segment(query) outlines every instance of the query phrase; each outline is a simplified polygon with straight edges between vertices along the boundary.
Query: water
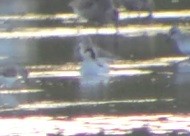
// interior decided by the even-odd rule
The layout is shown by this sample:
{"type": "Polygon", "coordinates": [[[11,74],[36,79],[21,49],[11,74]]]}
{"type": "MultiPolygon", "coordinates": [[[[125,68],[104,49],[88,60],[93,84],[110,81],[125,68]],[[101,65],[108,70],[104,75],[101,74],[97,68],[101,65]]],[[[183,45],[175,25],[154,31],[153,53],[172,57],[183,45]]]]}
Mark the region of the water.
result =
{"type": "Polygon", "coordinates": [[[120,18],[120,25],[117,30],[111,25],[98,27],[81,20],[77,26],[74,22],[76,17],[67,6],[68,1],[25,1],[19,0],[12,2],[10,8],[2,8],[11,3],[2,0],[0,11],[0,65],[11,63],[15,63],[25,67],[30,71],[29,78],[29,83],[22,85],[24,86],[9,89],[5,88],[1,88],[0,93],[0,135],[75,135],[79,134],[83,135],[88,134],[122,135],[127,134],[136,135],[145,133],[150,135],[164,135],[168,134],[189,135],[190,128],[189,109],[190,97],[189,88],[190,75],[189,68],[189,57],[182,54],[172,44],[167,37],[168,31],[173,23],[179,22],[180,28],[184,31],[189,31],[189,9],[187,0],[181,0],[180,2],[162,1],[158,2],[153,21],[150,22],[143,18],[148,14],[146,12],[141,14],[142,19],[137,18],[139,13],[132,12],[128,15],[125,11],[121,11],[120,18]],[[116,59],[109,64],[111,70],[108,76],[89,78],[84,78],[79,74],[80,62],[75,58],[74,49],[79,35],[91,35],[92,39],[100,47],[111,53],[116,59]],[[126,19],[128,16],[130,20],[126,19]]]}

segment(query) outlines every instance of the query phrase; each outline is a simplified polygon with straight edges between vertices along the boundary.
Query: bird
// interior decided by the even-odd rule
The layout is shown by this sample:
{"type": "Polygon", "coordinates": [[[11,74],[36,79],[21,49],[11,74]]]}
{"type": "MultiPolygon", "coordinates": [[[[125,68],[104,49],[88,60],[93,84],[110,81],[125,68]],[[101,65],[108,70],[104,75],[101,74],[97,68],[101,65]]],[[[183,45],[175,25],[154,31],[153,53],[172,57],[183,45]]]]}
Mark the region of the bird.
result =
{"type": "Polygon", "coordinates": [[[140,11],[148,11],[149,13],[148,18],[152,18],[152,14],[155,6],[155,4],[153,0],[121,0],[119,1],[119,5],[120,5],[127,9],[127,10],[138,11],[139,13],[140,16],[140,11]]]}
{"type": "Polygon", "coordinates": [[[88,37],[81,37],[78,46],[78,51],[80,55],[82,60],[81,65],[80,72],[83,77],[92,76],[96,76],[107,75],[109,72],[109,68],[108,61],[109,63],[108,59],[102,58],[98,55],[98,50],[99,50],[92,41],[90,37],[86,36],[88,37]]]}
{"type": "Polygon", "coordinates": [[[84,35],[82,36],[83,35],[77,37],[77,46],[75,46],[74,51],[74,58],[78,58],[76,59],[82,61],[84,56],[85,55],[80,55],[85,53],[80,52],[84,49],[87,48],[92,48],[94,53],[95,53],[96,57],[97,59],[97,57],[99,58],[108,59],[106,60],[111,61],[116,59],[120,59],[121,58],[117,56],[106,50],[101,48],[96,44],[93,42],[95,41],[93,41],[91,36],[86,36],[84,35]]]}
{"type": "Polygon", "coordinates": [[[75,14],[80,15],[78,16],[84,18],[89,22],[100,24],[112,23],[116,24],[118,23],[119,13],[117,9],[115,8],[112,0],[74,0],[70,2],[69,5],[73,10],[75,14]]]}
{"type": "Polygon", "coordinates": [[[17,66],[13,66],[9,65],[7,66],[2,66],[0,69],[0,82],[1,88],[12,88],[20,86],[23,82],[18,82],[16,81],[21,81],[21,80],[25,82],[25,83],[28,82],[28,77],[29,73],[27,69],[23,67],[17,66]]]}
{"type": "Polygon", "coordinates": [[[169,31],[169,37],[173,42],[174,44],[182,54],[186,55],[190,55],[190,35],[189,33],[185,33],[181,31],[178,27],[178,26],[175,25],[171,27],[169,31]]]}

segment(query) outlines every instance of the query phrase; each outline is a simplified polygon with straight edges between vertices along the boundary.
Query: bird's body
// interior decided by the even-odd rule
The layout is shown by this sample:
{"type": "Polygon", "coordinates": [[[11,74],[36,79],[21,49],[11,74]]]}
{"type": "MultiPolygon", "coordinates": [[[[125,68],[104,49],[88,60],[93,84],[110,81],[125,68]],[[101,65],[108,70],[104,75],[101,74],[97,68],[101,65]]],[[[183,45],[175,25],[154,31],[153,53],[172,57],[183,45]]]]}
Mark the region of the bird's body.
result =
{"type": "Polygon", "coordinates": [[[104,75],[108,74],[109,70],[109,68],[107,64],[106,63],[105,61],[104,63],[101,59],[91,60],[87,59],[89,60],[84,60],[81,64],[81,75],[86,76],[93,76],[104,75]]]}
{"type": "Polygon", "coordinates": [[[74,0],[70,2],[69,6],[73,9],[74,13],[78,14],[80,18],[81,17],[86,19],[90,22],[95,22],[101,24],[105,23],[116,22],[118,19],[118,13],[114,6],[113,5],[113,1],[111,0],[74,0]]]}
{"type": "Polygon", "coordinates": [[[175,46],[177,46],[177,47],[181,53],[185,54],[186,55],[190,55],[190,34],[188,33],[182,33],[178,27],[174,26],[170,29],[169,34],[170,38],[174,41],[175,46]]]}
{"type": "Polygon", "coordinates": [[[107,59],[101,58],[98,56],[98,49],[97,51],[96,47],[92,42],[90,38],[91,37],[86,37],[85,39],[84,36],[79,44],[79,53],[82,59],[81,65],[81,69],[80,69],[82,77],[83,76],[93,76],[104,75],[108,74],[109,70],[109,67],[106,60],[107,59]]]}

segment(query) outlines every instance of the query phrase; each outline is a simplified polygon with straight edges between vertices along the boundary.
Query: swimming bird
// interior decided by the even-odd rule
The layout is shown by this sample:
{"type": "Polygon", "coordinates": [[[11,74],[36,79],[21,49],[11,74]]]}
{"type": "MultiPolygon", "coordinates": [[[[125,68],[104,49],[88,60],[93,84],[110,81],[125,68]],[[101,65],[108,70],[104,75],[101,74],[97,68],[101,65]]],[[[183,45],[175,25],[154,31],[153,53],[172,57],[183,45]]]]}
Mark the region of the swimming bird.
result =
{"type": "Polygon", "coordinates": [[[108,51],[100,47],[96,44],[95,43],[92,39],[92,37],[88,36],[79,36],[78,38],[77,36],[77,41],[78,45],[77,43],[78,46],[75,46],[74,50],[75,49],[74,53],[75,57],[75,58],[79,58],[79,60],[82,60],[83,59],[83,55],[80,54],[84,54],[79,51],[81,51],[80,48],[82,45],[82,48],[92,48],[95,53],[97,58],[101,58],[106,59],[109,61],[116,60],[114,59],[119,59],[119,57],[108,51]]]}
{"type": "Polygon", "coordinates": [[[0,73],[0,82],[1,88],[12,88],[20,86],[23,83],[20,81],[28,82],[28,74],[29,74],[27,69],[24,68],[19,66],[3,66],[2,68],[1,66],[0,73]]]}
{"type": "Polygon", "coordinates": [[[83,37],[80,39],[85,39],[80,42],[79,42],[78,46],[79,50],[79,53],[82,59],[81,65],[81,69],[80,69],[82,77],[83,76],[95,76],[104,75],[108,74],[109,71],[108,60],[105,59],[98,56],[98,50],[94,45],[92,42],[90,37],[83,37]],[[92,44],[89,44],[90,43],[92,44]]]}
{"type": "Polygon", "coordinates": [[[172,27],[169,31],[169,36],[172,41],[173,39],[173,41],[175,45],[179,50],[180,52],[186,55],[190,55],[190,33],[185,33],[181,32],[181,30],[176,26],[172,26],[172,27]]]}
{"type": "Polygon", "coordinates": [[[118,22],[118,12],[116,8],[115,8],[112,0],[74,0],[70,2],[69,5],[73,10],[75,14],[78,14],[80,18],[81,17],[87,19],[89,22],[101,24],[109,23],[113,23],[117,24],[118,22]]]}
{"type": "Polygon", "coordinates": [[[155,6],[155,4],[153,0],[121,0],[119,1],[120,5],[121,5],[127,9],[127,10],[138,11],[140,15],[140,11],[148,11],[149,13],[148,18],[152,18],[152,14],[155,6]]]}

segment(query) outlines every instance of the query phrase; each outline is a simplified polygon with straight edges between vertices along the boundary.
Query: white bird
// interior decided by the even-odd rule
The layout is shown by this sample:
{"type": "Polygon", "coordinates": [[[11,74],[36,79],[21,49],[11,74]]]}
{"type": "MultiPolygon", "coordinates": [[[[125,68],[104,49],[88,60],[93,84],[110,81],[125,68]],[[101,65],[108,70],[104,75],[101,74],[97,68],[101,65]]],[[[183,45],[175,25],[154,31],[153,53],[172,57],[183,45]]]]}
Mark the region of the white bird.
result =
{"type": "Polygon", "coordinates": [[[86,19],[90,22],[95,22],[100,24],[109,23],[113,23],[117,24],[118,20],[118,12],[116,8],[115,8],[112,0],[74,0],[69,3],[69,6],[73,9],[74,13],[80,15],[78,16],[86,19]]]}
{"type": "Polygon", "coordinates": [[[19,81],[21,81],[21,80],[25,82],[29,81],[28,80],[28,70],[22,67],[16,66],[4,66],[0,68],[0,82],[1,88],[13,88],[18,87],[23,83],[19,81]]]}
{"type": "Polygon", "coordinates": [[[174,41],[175,46],[177,46],[177,47],[181,53],[182,53],[186,55],[190,55],[190,33],[186,33],[182,32],[181,31],[177,26],[173,26],[169,31],[169,37],[172,38],[170,39],[174,41]]]}
{"type": "MultiPolygon", "coordinates": [[[[80,42],[79,43],[79,51],[80,55],[82,58],[81,67],[80,71],[82,76],[95,76],[104,75],[108,74],[109,70],[108,61],[107,59],[101,58],[98,55],[98,50],[94,44],[92,42],[90,38],[91,37],[86,37],[86,39],[80,42]]],[[[85,37],[81,38],[84,39],[84,38],[85,37]]]]}

